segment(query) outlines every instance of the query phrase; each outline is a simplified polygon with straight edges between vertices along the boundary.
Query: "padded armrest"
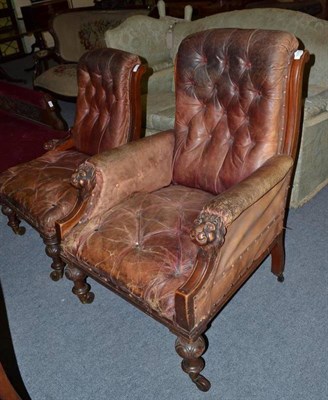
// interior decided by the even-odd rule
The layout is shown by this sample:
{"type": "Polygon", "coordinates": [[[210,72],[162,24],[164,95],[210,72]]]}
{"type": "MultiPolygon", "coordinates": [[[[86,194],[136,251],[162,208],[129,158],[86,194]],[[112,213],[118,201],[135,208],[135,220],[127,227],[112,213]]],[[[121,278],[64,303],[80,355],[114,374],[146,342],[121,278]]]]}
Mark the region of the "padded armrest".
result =
{"type": "Polygon", "coordinates": [[[172,173],[173,151],[175,142],[174,133],[169,130],[125,145],[94,156],[80,166],[77,171],[72,177],[72,184],[80,190],[80,201],[68,217],[57,223],[57,229],[62,238],[80,219],[84,221],[108,210],[135,192],[145,191],[150,192],[169,185],[172,179],[172,173]]]}
{"type": "Polygon", "coordinates": [[[207,246],[213,244],[222,244],[227,227],[243,213],[247,209],[283,180],[291,169],[293,164],[293,160],[290,156],[278,155],[271,158],[252,174],[247,178],[227,191],[217,196],[207,204],[203,208],[196,221],[191,233],[191,237],[194,242],[201,246],[207,246]]]}

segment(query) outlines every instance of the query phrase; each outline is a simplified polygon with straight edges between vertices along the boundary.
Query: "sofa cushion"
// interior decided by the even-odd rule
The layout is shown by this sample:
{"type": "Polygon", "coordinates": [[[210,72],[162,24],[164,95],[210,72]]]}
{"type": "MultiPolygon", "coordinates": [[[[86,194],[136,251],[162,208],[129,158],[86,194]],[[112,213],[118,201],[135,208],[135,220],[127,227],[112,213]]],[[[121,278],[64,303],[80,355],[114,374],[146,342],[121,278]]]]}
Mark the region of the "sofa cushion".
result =
{"type": "Polygon", "coordinates": [[[166,35],[172,23],[170,20],[164,19],[156,19],[151,17],[140,15],[136,15],[128,18],[119,26],[111,30],[106,31],[105,36],[105,40],[107,47],[115,48],[138,54],[146,60],[150,67],[170,60],[170,52],[167,46],[166,39],[166,35]]]}
{"type": "Polygon", "coordinates": [[[312,96],[306,98],[304,108],[304,119],[307,119],[312,118],[324,112],[328,112],[328,89],[316,95],[312,96]]]}
{"type": "Polygon", "coordinates": [[[161,131],[174,128],[175,114],[175,94],[171,92],[165,92],[160,94],[160,96],[156,93],[150,93],[146,95],[142,96],[143,103],[143,107],[147,107],[146,110],[146,128],[155,131],[161,131]]]}

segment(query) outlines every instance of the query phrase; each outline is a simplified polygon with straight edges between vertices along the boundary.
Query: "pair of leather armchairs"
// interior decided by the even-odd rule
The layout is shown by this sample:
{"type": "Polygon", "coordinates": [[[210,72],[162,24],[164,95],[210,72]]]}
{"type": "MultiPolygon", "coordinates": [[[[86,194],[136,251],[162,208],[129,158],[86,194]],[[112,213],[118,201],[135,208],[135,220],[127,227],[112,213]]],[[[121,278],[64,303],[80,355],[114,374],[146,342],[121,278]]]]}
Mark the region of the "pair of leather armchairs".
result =
{"type": "MultiPolygon", "coordinates": [[[[202,392],[210,389],[210,383],[201,373],[204,367],[202,355],[205,350],[204,333],[215,316],[268,255],[272,257],[272,272],[282,282],[284,267],[284,233],[285,212],[296,153],[300,123],[303,68],[309,53],[298,51],[298,42],[294,35],[279,31],[228,29],[215,29],[190,35],[181,43],[175,64],[176,106],[176,121],[174,129],[126,144],[107,152],[100,151],[98,130],[102,128],[106,113],[103,109],[106,102],[91,98],[105,71],[95,75],[93,83],[78,100],[78,111],[73,133],[76,150],[54,151],[27,166],[10,170],[0,178],[1,202],[9,209],[29,221],[49,240],[55,238],[60,246],[57,256],[62,263],[67,263],[66,276],[74,282],[73,291],[83,303],[90,303],[94,298],[86,278],[94,278],[160,322],[177,335],[176,350],[182,358],[182,368],[202,392]],[[56,174],[57,180],[65,179],[65,185],[38,179],[50,165],[55,167],[64,154],[71,154],[68,162],[63,164],[67,172],[56,174]],[[98,139],[91,147],[91,134],[84,140],[76,132],[91,129],[98,139]],[[32,181],[25,172],[28,166],[41,185],[25,184],[32,181]],[[88,110],[87,104],[97,105],[97,110],[85,121],[88,110]],[[69,182],[71,171],[78,166],[76,171],[69,182]]],[[[117,115],[117,123],[125,120],[122,108],[117,115]]]]}

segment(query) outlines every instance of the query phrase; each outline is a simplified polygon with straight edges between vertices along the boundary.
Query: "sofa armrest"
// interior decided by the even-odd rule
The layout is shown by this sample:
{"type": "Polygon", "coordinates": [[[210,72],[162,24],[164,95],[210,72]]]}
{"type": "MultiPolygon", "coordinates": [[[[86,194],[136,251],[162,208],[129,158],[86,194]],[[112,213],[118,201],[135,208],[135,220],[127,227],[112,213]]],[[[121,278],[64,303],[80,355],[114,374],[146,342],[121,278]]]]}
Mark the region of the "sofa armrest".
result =
{"type": "Polygon", "coordinates": [[[134,193],[142,191],[150,192],[170,184],[172,177],[173,154],[175,139],[172,131],[166,131],[125,145],[97,155],[92,157],[82,164],[72,176],[72,184],[79,189],[79,199],[74,209],[68,217],[61,221],[57,221],[57,231],[62,238],[67,232],[81,220],[84,221],[106,211],[134,193]]]}

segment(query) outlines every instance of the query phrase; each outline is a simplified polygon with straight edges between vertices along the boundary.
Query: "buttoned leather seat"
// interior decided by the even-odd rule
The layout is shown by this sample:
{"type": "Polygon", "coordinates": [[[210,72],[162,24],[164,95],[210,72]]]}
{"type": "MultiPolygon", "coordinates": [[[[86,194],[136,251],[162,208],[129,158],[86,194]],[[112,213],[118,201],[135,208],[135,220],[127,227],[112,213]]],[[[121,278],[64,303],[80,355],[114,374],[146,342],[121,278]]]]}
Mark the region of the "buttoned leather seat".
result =
{"type": "Polygon", "coordinates": [[[52,259],[52,279],[57,280],[62,276],[64,264],[59,255],[59,244],[55,226],[56,220],[63,218],[73,209],[77,201],[78,190],[70,184],[71,175],[79,165],[91,156],[121,145],[133,139],[139,138],[141,130],[140,89],[140,79],[145,69],[137,55],[113,49],[98,49],[86,53],[81,59],[78,66],[78,79],[79,91],[77,100],[75,121],[69,139],[62,141],[50,141],[47,145],[49,151],[42,156],[31,161],[11,168],[0,175],[0,201],[3,213],[8,216],[9,224],[15,233],[24,234],[24,228],[19,226],[20,219],[24,219],[40,233],[46,245],[46,252],[52,259]]]}
{"type": "Polygon", "coordinates": [[[293,34],[278,31],[229,29],[215,29],[190,35],[180,44],[175,67],[176,103],[175,129],[159,133],[91,158],[82,164],[71,180],[77,185],[83,177],[81,190],[88,186],[90,195],[76,207],[70,218],[56,223],[62,237],[61,256],[67,263],[66,276],[74,282],[73,291],[83,302],[92,302],[93,296],[86,278],[90,276],[155,318],[177,335],[176,350],[183,359],[182,367],[199,389],[207,391],[211,384],[200,373],[205,366],[201,356],[205,349],[204,333],[213,318],[268,255],[272,256],[272,271],[282,282],[284,265],[284,248],[283,231],[288,192],[292,174],[300,122],[302,74],[308,52],[297,52],[298,42],[293,34]],[[82,206],[84,214],[78,212],[82,206]]]}

